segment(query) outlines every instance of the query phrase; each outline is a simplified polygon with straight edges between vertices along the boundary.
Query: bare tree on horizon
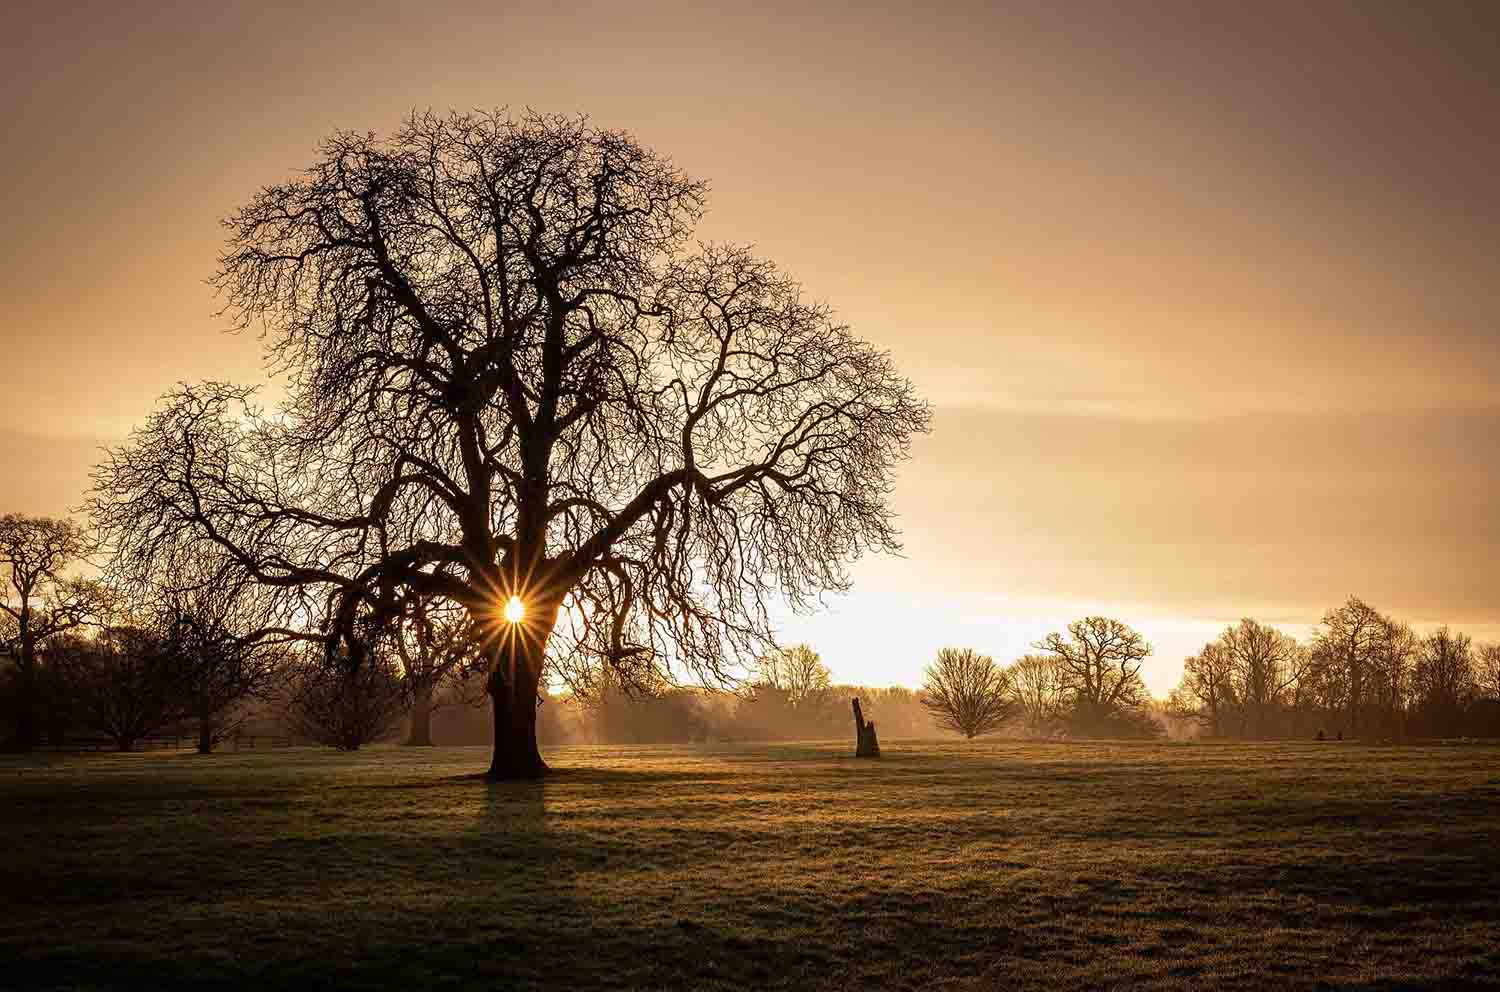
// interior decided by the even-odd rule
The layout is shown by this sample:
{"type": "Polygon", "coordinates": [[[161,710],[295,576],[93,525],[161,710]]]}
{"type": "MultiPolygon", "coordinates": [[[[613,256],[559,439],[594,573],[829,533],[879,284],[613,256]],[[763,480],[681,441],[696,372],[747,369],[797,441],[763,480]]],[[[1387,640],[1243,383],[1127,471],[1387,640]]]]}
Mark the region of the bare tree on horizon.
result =
{"type": "Polygon", "coordinates": [[[1015,689],[1015,696],[1028,725],[1034,733],[1042,733],[1062,716],[1067,698],[1067,688],[1059,665],[1055,657],[1044,654],[1028,654],[1019,658],[1009,666],[1015,689]]]}
{"type": "Polygon", "coordinates": [[[403,678],[387,645],[367,649],[363,663],[355,667],[328,663],[325,658],[305,656],[294,662],[281,699],[282,718],[289,730],[296,736],[344,751],[356,751],[366,744],[388,738],[396,732],[409,701],[408,685],[403,678]]]}
{"type": "Polygon", "coordinates": [[[1069,623],[1066,636],[1058,632],[1051,633],[1035,646],[1056,658],[1072,698],[1075,718],[1082,728],[1092,731],[1123,714],[1135,712],[1150,698],[1139,672],[1145,659],[1153,649],[1136,631],[1118,620],[1100,616],[1091,616],[1069,623]]]}
{"type": "Polygon", "coordinates": [[[1482,697],[1500,701],[1500,643],[1489,643],[1474,646],[1476,691],[1482,697]]]}
{"type": "Polygon", "coordinates": [[[1222,632],[1218,642],[1228,659],[1241,719],[1241,736],[1260,737],[1266,733],[1273,710],[1282,702],[1284,693],[1304,674],[1306,651],[1295,639],[1270,626],[1250,618],[1246,618],[1222,632]]]}
{"type": "Polygon", "coordinates": [[[86,625],[98,613],[105,597],[98,582],[66,575],[65,570],[91,552],[93,545],[85,531],[71,520],[5,513],[0,516],[0,565],[6,583],[0,596],[0,642],[16,659],[18,686],[15,736],[5,744],[17,750],[28,751],[36,745],[36,715],[38,684],[38,646],[50,639],[86,625]]]}
{"type": "Polygon", "coordinates": [[[1014,696],[1014,683],[1010,672],[998,664],[989,656],[980,654],[971,649],[943,648],[938,653],[936,660],[926,668],[921,700],[939,725],[972,739],[997,729],[1016,714],[1020,707],[1014,696]]]}
{"type": "Polygon", "coordinates": [[[1209,736],[1216,737],[1224,733],[1228,712],[1238,703],[1233,677],[1233,659],[1224,644],[1219,639],[1209,643],[1197,654],[1186,659],[1181,687],[1188,698],[1196,703],[1194,712],[1201,724],[1206,725],[1209,736]]]}
{"type": "Polygon", "coordinates": [[[1361,714],[1368,692],[1367,682],[1377,663],[1382,644],[1389,631],[1389,620],[1360,598],[1351,596],[1344,604],[1326,613],[1322,620],[1322,629],[1315,635],[1314,646],[1322,665],[1330,670],[1325,674],[1340,688],[1350,734],[1357,737],[1361,729],[1361,714]]]}
{"type": "Polygon", "coordinates": [[[768,688],[784,694],[788,704],[795,708],[805,705],[817,705],[826,701],[832,686],[831,674],[818,653],[806,644],[795,644],[776,649],[759,659],[756,665],[756,686],[768,688]]]}

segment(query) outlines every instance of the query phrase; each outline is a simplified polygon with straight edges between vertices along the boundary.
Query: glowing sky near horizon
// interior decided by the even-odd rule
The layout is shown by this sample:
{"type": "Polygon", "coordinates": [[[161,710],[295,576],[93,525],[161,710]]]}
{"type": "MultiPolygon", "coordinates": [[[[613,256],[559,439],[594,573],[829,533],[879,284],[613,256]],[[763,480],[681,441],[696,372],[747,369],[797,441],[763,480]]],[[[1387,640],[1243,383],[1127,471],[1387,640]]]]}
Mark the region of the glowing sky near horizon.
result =
{"type": "Polygon", "coordinates": [[[1104,610],[1137,626],[1159,649],[1144,673],[1158,694],[1175,684],[1183,656],[1238,616],[1255,615],[1302,636],[1322,611],[1352,593],[1422,626],[1448,621],[1482,638],[1500,637],[1500,398],[1500,8],[1454,4],[1027,3],[830,6],[371,4],[21,4],[9,9],[0,55],[7,148],[0,202],[10,235],[1,241],[0,509],[56,513],[79,503],[98,444],[119,440],[176,380],[261,378],[255,339],[222,335],[208,287],[224,217],[257,189],[310,162],[315,142],[334,128],[388,131],[408,109],[507,105],[586,114],[626,129],[714,187],[702,237],[753,242],[897,360],[935,407],[934,433],[920,442],[894,493],[906,538],[906,559],[860,563],[854,591],[786,632],[817,647],[844,681],[915,683],[937,646],[957,643],[1008,658],[1071,617],[1104,610]]]}

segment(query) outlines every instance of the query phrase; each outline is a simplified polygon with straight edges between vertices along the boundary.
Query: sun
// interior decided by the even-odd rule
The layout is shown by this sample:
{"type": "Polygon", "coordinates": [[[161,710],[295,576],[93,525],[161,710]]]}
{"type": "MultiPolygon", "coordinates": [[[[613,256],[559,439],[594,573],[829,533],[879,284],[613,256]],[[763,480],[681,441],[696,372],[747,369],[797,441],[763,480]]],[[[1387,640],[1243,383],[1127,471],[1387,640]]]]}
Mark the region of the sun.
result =
{"type": "Polygon", "coordinates": [[[524,605],[519,597],[513,595],[506,604],[504,610],[504,617],[507,622],[514,624],[521,622],[525,615],[525,609],[524,605]]]}

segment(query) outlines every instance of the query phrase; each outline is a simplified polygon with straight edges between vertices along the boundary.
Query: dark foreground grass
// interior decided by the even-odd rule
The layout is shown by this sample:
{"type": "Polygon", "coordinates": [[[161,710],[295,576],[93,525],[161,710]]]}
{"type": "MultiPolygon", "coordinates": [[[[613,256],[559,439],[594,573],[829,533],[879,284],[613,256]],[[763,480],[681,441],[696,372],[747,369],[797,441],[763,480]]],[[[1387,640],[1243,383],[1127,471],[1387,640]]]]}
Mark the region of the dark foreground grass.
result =
{"type": "Polygon", "coordinates": [[[1382,749],[1343,745],[1047,745],[890,742],[880,763],[853,761],[845,745],[554,750],[547,756],[559,773],[542,784],[491,784],[465,777],[486,764],[482,750],[285,751],[250,755],[141,755],[6,759],[0,765],[4,905],[0,910],[0,985],[18,988],[552,988],[863,988],[1429,986],[1484,986],[1500,976],[1500,747],[1484,745],[1382,749]]]}

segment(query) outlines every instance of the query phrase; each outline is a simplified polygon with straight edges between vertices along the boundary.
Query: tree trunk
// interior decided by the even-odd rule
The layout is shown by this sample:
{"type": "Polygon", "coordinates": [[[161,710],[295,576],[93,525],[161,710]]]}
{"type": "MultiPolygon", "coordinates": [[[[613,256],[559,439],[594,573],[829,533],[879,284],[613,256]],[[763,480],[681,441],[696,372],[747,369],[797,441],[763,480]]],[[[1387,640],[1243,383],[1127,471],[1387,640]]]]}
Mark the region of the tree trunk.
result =
{"type": "Polygon", "coordinates": [[[13,744],[15,751],[33,751],[36,739],[36,722],[35,718],[36,698],[35,645],[25,618],[23,618],[20,631],[19,685],[16,735],[13,744]]]}
{"type": "Polygon", "coordinates": [[[1351,736],[1357,736],[1360,723],[1360,705],[1362,701],[1363,689],[1363,661],[1357,658],[1351,649],[1350,665],[1349,706],[1348,720],[1351,736]]]}
{"type": "Polygon", "coordinates": [[[506,634],[507,641],[497,652],[488,687],[493,706],[494,750],[488,776],[492,779],[537,779],[549,770],[540,755],[536,740],[537,705],[545,645],[555,619],[555,607],[549,611],[545,606],[535,609],[539,619],[546,617],[546,625],[531,619],[513,626],[506,634]]]}
{"type": "Polygon", "coordinates": [[[213,724],[213,714],[205,712],[204,716],[198,716],[198,755],[210,755],[219,740],[217,736],[217,728],[213,724]]]}
{"type": "Polygon", "coordinates": [[[408,746],[432,746],[431,731],[431,720],[433,687],[428,681],[418,681],[414,686],[413,699],[408,736],[404,744],[408,746]]]}

